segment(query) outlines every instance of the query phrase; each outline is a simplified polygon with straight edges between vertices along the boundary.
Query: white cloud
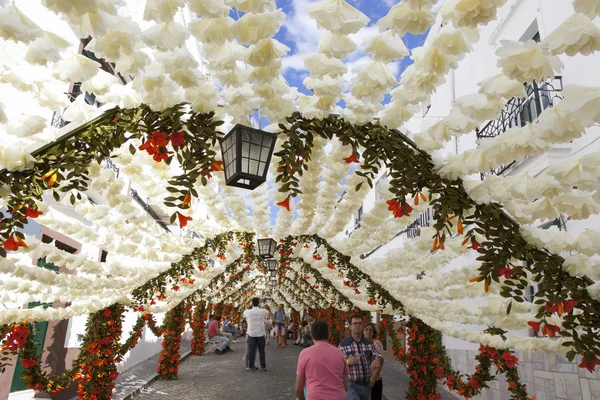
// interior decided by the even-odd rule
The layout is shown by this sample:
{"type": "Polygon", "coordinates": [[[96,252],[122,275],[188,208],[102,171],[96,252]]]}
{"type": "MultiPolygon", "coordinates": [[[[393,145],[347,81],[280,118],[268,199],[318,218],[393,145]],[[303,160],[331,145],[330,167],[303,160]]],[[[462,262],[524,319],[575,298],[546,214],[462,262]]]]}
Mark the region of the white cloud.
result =
{"type": "Polygon", "coordinates": [[[306,6],[317,1],[315,0],[292,0],[291,11],[287,13],[287,17],[284,26],[286,29],[286,35],[288,40],[294,43],[296,47],[293,54],[283,58],[283,63],[282,70],[284,71],[289,68],[297,70],[305,70],[303,61],[306,56],[317,51],[318,47],[318,41],[321,31],[314,20],[310,17],[306,11],[306,6]]]}

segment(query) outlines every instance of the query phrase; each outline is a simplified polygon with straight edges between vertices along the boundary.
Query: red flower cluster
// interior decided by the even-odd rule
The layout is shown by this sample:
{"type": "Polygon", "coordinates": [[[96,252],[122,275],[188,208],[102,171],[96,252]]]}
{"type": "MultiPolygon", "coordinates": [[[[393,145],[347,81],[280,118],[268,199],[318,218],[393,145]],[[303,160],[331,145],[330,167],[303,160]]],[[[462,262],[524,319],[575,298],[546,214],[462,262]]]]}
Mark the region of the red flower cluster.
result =
{"type": "Polygon", "coordinates": [[[10,329],[5,339],[2,340],[0,347],[0,351],[5,352],[16,353],[24,345],[27,340],[29,336],[29,328],[27,324],[14,324],[10,329]]]}
{"type": "Polygon", "coordinates": [[[186,305],[182,302],[167,313],[165,319],[162,346],[159,359],[159,364],[157,370],[161,378],[171,380],[177,377],[180,358],[180,353],[179,353],[181,337],[185,327],[187,311],[186,305]]]}
{"type": "Polygon", "coordinates": [[[392,212],[395,218],[400,218],[404,216],[409,216],[413,209],[409,204],[404,201],[400,202],[396,199],[386,200],[386,204],[388,204],[388,210],[392,212]]]}
{"type": "Polygon", "coordinates": [[[28,247],[21,237],[17,234],[13,234],[5,241],[4,241],[2,245],[6,250],[11,251],[17,251],[19,247],[21,247],[28,248],[28,247]]]}
{"type": "Polygon", "coordinates": [[[170,141],[173,147],[178,147],[184,144],[185,132],[181,131],[171,133],[170,138],[167,133],[159,131],[154,131],[150,140],[148,140],[138,147],[141,150],[145,150],[148,154],[153,156],[154,161],[159,162],[166,160],[174,152],[168,151],[167,147],[170,141]]]}

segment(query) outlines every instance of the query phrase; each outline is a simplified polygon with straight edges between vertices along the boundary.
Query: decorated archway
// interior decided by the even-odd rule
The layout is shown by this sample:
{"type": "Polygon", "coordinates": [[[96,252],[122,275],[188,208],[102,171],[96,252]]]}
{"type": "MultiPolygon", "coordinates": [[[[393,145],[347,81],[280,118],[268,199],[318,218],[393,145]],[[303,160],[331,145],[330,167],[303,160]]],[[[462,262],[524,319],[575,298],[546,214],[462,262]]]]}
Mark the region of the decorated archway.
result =
{"type": "MultiPolygon", "coordinates": [[[[36,26],[16,4],[0,4],[0,37],[26,51],[18,65],[1,64],[1,82],[28,94],[41,106],[59,110],[65,99],[52,95],[52,83],[78,84],[105,105],[98,110],[77,98],[61,117],[73,122],[42,136],[39,119],[10,123],[0,107],[0,120],[8,141],[0,147],[2,204],[0,267],[3,301],[15,305],[0,310],[2,355],[19,355],[27,386],[39,392],[57,393],[77,382],[80,398],[110,399],[117,364],[138,341],[145,325],[164,341],[157,372],[166,379],[177,378],[179,341],[187,323],[193,330],[192,353],[202,355],[207,312],[230,314],[255,295],[283,304],[298,313],[306,310],[336,326],[329,341],[338,341],[349,312],[380,313],[383,317],[381,330],[391,337],[395,352],[411,375],[410,399],[436,398],[438,381],[467,398],[479,393],[498,373],[506,374],[512,398],[527,399],[527,391],[518,376],[513,350],[553,352],[581,358],[580,367],[593,371],[600,362],[600,286],[595,260],[600,234],[590,228],[575,238],[566,232],[543,231],[538,224],[567,214],[578,221],[599,213],[597,153],[564,160],[540,176],[495,177],[476,181],[468,176],[539,154],[560,143],[596,134],[589,129],[600,122],[599,87],[565,86],[561,103],[541,114],[535,123],[513,128],[462,153],[444,156],[434,153],[452,138],[467,134],[497,115],[511,98],[525,97],[524,81],[535,84],[561,70],[559,56],[587,55],[600,49],[600,29],[592,21],[599,13],[596,1],[573,1],[575,14],[540,43],[505,42],[497,51],[500,74],[478,83],[479,92],[457,99],[449,115],[417,135],[409,134],[404,126],[478,39],[477,29],[493,20],[505,1],[448,1],[438,9],[442,28],[430,32],[430,40],[417,51],[398,83],[386,64],[410,54],[399,35],[424,33],[434,22],[433,1],[403,1],[378,22],[380,31],[363,44],[368,62],[356,70],[348,91],[344,89],[345,57],[357,47],[349,36],[367,25],[369,18],[343,0],[328,0],[310,4],[306,9],[322,30],[319,51],[304,59],[310,74],[303,83],[314,94],[301,96],[281,77],[281,58],[289,49],[273,38],[286,17],[273,0],[181,1],[148,0],[143,19],[155,22],[145,31],[113,1],[67,2],[44,0],[42,5],[63,18],[99,62],[66,50],[65,40],[36,26]],[[256,108],[270,125],[265,129],[278,135],[266,183],[250,193],[225,185],[224,172],[230,165],[228,152],[222,160],[218,142],[234,124],[246,124],[256,108]],[[33,337],[33,323],[89,314],[87,330],[73,367],[56,377],[44,372],[33,337]],[[95,261],[27,235],[27,227],[37,223],[109,253],[108,260],[95,261]],[[481,344],[478,371],[469,377],[451,369],[440,334],[481,344]],[[366,256],[395,238],[425,211],[431,214],[430,227],[421,227],[420,234],[375,260],[366,256]],[[256,239],[275,238],[277,267],[273,275],[256,249],[256,239]],[[343,231],[375,185],[376,201],[351,236],[343,231]],[[184,45],[190,33],[203,44],[208,76],[184,45]],[[395,339],[394,316],[407,319],[408,348],[395,339]],[[133,207],[129,193],[132,182],[155,206],[133,207]],[[122,316],[126,309],[140,315],[123,344],[122,316]],[[173,19],[182,7],[201,17],[184,26],[173,19]],[[32,265],[31,259],[53,263],[73,273],[57,273],[32,265]],[[30,78],[19,72],[20,65],[37,65],[41,78],[30,78]],[[26,308],[22,304],[54,301],[70,305],[26,308]],[[181,236],[165,235],[166,225],[174,226],[181,236]],[[167,313],[161,325],[153,317],[157,313],[167,313]],[[447,269],[452,260],[470,263],[447,269]],[[531,327],[536,337],[517,333],[531,327]],[[20,146],[21,136],[37,139],[20,146]],[[489,326],[483,332],[466,326],[489,326]],[[530,286],[536,289],[535,297],[525,292],[530,286]],[[278,214],[271,218],[269,201],[278,214]],[[119,73],[108,74],[106,64],[119,73]]],[[[1,368],[13,361],[0,360],[1,368]]]]}

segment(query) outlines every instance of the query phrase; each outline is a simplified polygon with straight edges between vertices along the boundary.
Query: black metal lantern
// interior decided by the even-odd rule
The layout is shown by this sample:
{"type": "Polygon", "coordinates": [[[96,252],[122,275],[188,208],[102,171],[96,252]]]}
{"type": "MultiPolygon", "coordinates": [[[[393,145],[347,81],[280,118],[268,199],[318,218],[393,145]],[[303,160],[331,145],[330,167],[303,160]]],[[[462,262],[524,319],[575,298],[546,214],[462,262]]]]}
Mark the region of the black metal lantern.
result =
{"type": "Polygon", "coordinates": [[[272,279],[270,282],[271,286],[276,286],[277,282],[277,279],[272,279]]]}
{"type": "Polygon", "coordinates": [[[274,239],[270,238],[266,238],[264,239],[258,239],[258,245],[259,255],[264,259],[268,259],[273,258],[275,251],[277,243],[274,239]]]}
{"type": "Polygon", "coordinates": [[[270,271],[276,271],[277,264],[276,260],[267,260],[265,261],[267,268],[267,270],[270,271]]]}
{"type": "Polygon", "coordinates": [[[272,279],[276,279],[277,273],[277,272],[273,270],[274,271],[270,271],[270,276],[272,279]]]}
{"type": "Polygon", "coordinates": [[[269,165],[274,148],[277,135],[272,133],[237,124],[220,142],[225,176],[227,185],[253,190],[265,181],[269,165]]]}

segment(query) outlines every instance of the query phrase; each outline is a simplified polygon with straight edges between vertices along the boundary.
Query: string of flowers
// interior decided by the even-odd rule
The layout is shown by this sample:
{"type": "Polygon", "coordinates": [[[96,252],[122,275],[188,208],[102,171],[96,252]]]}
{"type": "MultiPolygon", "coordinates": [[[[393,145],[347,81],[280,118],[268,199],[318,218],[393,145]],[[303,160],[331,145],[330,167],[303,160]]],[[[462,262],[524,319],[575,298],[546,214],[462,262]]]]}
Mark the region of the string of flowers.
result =
{"type": "Polygon", "coordinates": [[[181,356],[180,353],[180,343],[183,332],[185,328],[186,321],[185,316],[188,303],[183,301],[168,312],[165,317],[162,347],[158,361],[159,364],[157,370],[160,379],[172,380],[177,378],[179,365],[181,356]]]}
{"type": "Polygon", "coordinates": [[[205,342],[205,338],[206,322],[208,318],[208,315],[205,301],[200,301],[195,304],[194,310],[192,314],[191,325],[192,331],[191,350],[191,354],[200,356],[204,354],[205,342]]]}

